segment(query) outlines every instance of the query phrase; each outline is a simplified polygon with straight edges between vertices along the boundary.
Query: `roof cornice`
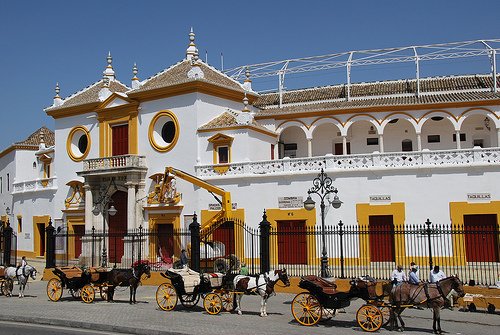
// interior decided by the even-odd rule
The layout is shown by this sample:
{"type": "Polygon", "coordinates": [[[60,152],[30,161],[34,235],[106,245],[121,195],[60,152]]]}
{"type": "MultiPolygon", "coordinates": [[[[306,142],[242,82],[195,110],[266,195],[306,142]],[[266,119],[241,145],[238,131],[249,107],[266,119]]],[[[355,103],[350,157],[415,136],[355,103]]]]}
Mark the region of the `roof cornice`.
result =
{"type": "Polygon", "coordinates": [[[56,119],[79,115],[94,112],[97,107],[102,104],[100,102],[94,102],[75,106],[71,106],[66,108],[62,108],[54,110],[46,110],[46,114],[56,119]]]}
{"type": "MultiPolygon", "coordinates": [[[[330,115],[347,114],[351,114],[355,112],[389,112],[400,111],[423,110],[433,109],[456,108],[478,106],[485,106],[500,105],[500,99],[493,99],[489,100],[481,100],[457,102],[441,103],[414,104],[400,105],[370,106],[362,107],[356,106],[339,109],[321,109],[304,112],[299,111],[295,112],[289,112],[280,114],[279,112],[260,115],[257,114],[253,117],[260,120],[267,119],[285,119],[307,117],[312,117],[330,115]]],[[[279,111],[279,107],[275,110],[279,111]]]]}
{"type": "MultiPolygon", "coordinates": [[[[245,91],[237,91],[233,89],[200,80],[191,81],[175,85],[169,86],[138,92],[129,92],[128,97],[142,101],[154,100],[174,96],[198,92],[234,101],[241,102],[245,95],[245,91]]],[[[257,99],[257,95],[251,92],[247,92],[247,96],[249,100],[251,104],[257,99]]]]}

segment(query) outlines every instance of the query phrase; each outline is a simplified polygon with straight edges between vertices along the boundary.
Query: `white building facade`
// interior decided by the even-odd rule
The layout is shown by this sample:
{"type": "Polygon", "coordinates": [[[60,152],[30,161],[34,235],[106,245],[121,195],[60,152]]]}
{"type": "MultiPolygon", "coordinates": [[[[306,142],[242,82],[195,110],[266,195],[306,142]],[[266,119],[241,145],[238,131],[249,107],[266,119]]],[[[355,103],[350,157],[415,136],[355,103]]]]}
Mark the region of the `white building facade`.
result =
{"type": "MultiPolygon", "coordinates": [[[[339,85],[261,94],[252,90],[251,73],[242,84],[198,59],[193,32],[185,59],[141,82],[135,65],[131,84],[124,84],[116,79],[110,54],[102,79],[62,100],[57,87],[54,104],[44,110],[55,120],[55,145],[47,155],[53,158],[50,192],[30,193],[25,191],[30,177],[16,177],[14,197],[19,197],[17,206],[24,220],[41,223],[40,217],[51,217],[71,231],[90,231],[92,227],[118,233],[134,228],[185,227],[196,213],[203,228],[207,226],[217,207],[212,195],[204,190],[182,180],[177,180],[176,191],[179,196],[162,201],[153,194],[166,166],[171,166],[200,178],[231,193],[234,210],[232,216],[256,228],[265,210],[272,225],[315,227],[321,223],[319,210],[308,212],[301,206],[313,181],[322,168],[331,178],[343,203],[341,208],[327,211],[326,224],[335,225],[341,219],[345,225],[364,227],[375,225],[397,228],[424,223],[428,218],[437,223],[475,224],[478,220],[498,230],[500,213],[500,96],[490,75],[480,75],[422,78],[416,95],[416,80],[350,84],[348,99],[345,85],[339,85]],[[93,215],[92,210],[105,193],[110,196],[118,213],[103,225],[103,215],[93,215]],[[31,201],[37,205],[35,210],[20,204],[31,201]]],[[[40,255],[40,244],[35,231],[31,231],[33,243],[20,241],[19,245],[27,254],[40,255]]],[[[371,257],[358,248],[350,251],[349,257],[371,257]]],[[[2,179],[11,168],[7,163],[2,169],[2,179]]],[[[492,243],[498,263],[498,240],[492,243]]],[[[42,147],[37,155],[45,155],[42,147]]]]}

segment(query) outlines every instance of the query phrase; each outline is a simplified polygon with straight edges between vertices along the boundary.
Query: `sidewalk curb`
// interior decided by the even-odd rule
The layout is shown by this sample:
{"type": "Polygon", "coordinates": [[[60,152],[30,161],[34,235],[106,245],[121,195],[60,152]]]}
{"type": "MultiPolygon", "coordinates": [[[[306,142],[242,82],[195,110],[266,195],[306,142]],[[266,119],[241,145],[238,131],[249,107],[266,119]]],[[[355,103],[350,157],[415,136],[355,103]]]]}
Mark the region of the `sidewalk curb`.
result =
{"type": "Polygon", "coordinates": [[[57,326],[71,328],[78,328],[88,330],[93,330],[125,334],[150,335],[189,335],[189,333],[184,333],[167,331],[163,331],[140,328],[136,328],[103,324],[83,322],[71,320],[53,319],[41,318],[37,317],[13,316],[0,315],[0,321],[5,321],[23,323],[57,326]]]}

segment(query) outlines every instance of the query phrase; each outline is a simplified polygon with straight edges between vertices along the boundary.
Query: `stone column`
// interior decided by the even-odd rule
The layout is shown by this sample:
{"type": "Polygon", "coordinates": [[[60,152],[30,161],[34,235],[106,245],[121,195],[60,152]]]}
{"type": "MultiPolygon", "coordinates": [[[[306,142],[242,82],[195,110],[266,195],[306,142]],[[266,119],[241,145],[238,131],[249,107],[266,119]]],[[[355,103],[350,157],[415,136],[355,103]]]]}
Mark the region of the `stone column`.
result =
{"type": "Polygon", "coordinates": [[[457,149],[461,149],[460,135],[460,131],[458,130],[455,131],[456,137],[456,147],[457,149]]]}
{"type": "Polygon", "coordinates": [[[342,138],[343,151],[343,155],[347,155],[347,136],[345,135],[343,135],[342,138]]]}
{"type": "Polygon", "coordinates": [[[136,188],[135,190],[136,184],[131,182],[126,182],[125,185],[127,188],[128,193],[127,202],[127,228],[128,230],[137,228],[136,227],[136,188]]]}
{"type": "Polygon", "coordinates": [[[308,157],[312,157],[312,139],[307,139],[308,143],[308,157]]]}
{"type": "Polygon", "coordinates": [[[384,153],[384,149],[383,134],[379,134],[379,147],[380,153],[384,153]]]}
{"type": "Polygon", "coordinates": [[[416,136],[417,134],[417,151],[421,152],[422,150],[422,144],[421,137],[421,133],[417,133],[416,136]]]}
{"type": "Polygon", "coordinates": [[[84,187],[85,193],[85,230],[88,231],[92,229],[93,223],[93,218],[94,216],[92,212],[93,208],[93,197],[91,187],[88,183],[85,183],[83,189],[84,187]]]}

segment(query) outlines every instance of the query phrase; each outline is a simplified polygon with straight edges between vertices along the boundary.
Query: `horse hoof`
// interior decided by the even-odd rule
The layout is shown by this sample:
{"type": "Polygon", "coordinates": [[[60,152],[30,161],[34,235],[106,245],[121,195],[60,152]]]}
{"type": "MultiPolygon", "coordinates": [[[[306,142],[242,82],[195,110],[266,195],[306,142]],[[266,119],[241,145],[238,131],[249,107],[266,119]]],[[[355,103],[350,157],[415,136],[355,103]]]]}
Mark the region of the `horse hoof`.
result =
{"type": "Polygon", "coordinates": [[[238,311],[238,315],[242,315],[242,312],[240,311],[238,311]]]}

